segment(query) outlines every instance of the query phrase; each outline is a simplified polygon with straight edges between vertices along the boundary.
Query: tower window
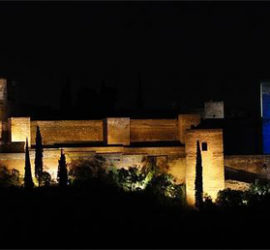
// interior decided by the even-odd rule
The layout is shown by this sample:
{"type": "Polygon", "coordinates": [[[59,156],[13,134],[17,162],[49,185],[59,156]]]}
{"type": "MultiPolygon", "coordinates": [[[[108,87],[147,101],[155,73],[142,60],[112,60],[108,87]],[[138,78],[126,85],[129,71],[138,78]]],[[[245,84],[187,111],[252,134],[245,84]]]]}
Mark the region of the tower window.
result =
{"type": "Polygon", "coordinates": [[[203,142],[202,145],[202,151],[207,151],[208,147],[206,146],[208,146],[206,142],[203,142]]]}

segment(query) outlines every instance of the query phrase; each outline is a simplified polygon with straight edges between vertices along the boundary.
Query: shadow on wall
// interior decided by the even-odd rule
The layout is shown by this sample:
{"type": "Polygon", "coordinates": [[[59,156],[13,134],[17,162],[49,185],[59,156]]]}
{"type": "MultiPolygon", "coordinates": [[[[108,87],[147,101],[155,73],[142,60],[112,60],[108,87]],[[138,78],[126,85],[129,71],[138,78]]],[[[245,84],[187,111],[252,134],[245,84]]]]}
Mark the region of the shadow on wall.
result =
{"type": "Polygon", "coordinates": [[[225,180],[235,180],[250,183],[256,182],[254,181],[258,179],[262,181],[268,182],[270,180],[265,176],[260,175],[262,174],[257,174],[248,172],[241,170],[236,170],[232,168],[228,167],[225,166],[225,180]]]}

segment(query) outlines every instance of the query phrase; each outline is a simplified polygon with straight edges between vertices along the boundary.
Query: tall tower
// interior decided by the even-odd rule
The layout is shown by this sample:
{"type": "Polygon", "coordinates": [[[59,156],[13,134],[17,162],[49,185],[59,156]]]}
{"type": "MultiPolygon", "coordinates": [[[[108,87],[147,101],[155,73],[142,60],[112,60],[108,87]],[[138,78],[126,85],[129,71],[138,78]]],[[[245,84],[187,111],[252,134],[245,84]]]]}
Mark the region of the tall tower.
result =
{"type": "Polygon", "coordinates": [[[262,82],[260,87],[261,107],[262,128],[263,144],[263,153],[266,154],[270,154],[270,82],[262,82]]]}
{"type": "Polygon", "coordinates": [[[202,167],[203,193],[208,195],[210,195],[214,202],[216,198],[219,191],[225,189],[225,170],[224,165],[223,142],[223,133],[221,129],[191,129],[186,131],[186,186],[187,202],[191,205],[195,205],[195,189],[196,171],[197,149],[197,140],[200,144],[201,155],[202,159],[202,167]]]}

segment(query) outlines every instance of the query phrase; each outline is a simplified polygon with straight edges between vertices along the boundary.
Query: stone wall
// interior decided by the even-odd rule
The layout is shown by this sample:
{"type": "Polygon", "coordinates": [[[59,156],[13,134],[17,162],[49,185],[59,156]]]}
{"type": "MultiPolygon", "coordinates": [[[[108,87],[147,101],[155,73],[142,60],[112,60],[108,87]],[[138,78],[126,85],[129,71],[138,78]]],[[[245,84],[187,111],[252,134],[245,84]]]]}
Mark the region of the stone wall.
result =
{"type": "Polygon", "coordinates": [[[168,164],[167,173],[168,173],[174,176],[175,180],[177,184],[182,184],[186,182],[186,158],[184,157],[169,157],[168,164]]]}
{"type": "Polygon", "coordinates": [[[130,118],[107,118],[105,121],[105,135],[106,141],[108,145],[130,145],[130,118]]]}
{"type": "Polygon", "coordinates": [[[75,143],[98,142],[103,142],[103,120],[78,120],[80,121],[72,120],[60,120],[58,121],[31,121],[31,144],[35,146],[36,130],[37,126],[39,126],[44,146],[49,145],[71,143],[75,143]]]}
{"type": "MultiPolygon", "coordinates": [[[[12,117],[8,119],[8,124],[10,132],[10,141],[13,142],[25,142],[26,140],[27,137],[28,139],[28,141],[31,142],[31,133],[30,126],[31,120],[30,122],[30,117],[12,117]]],[[[36,136],[32,137],[35,138],[35,137],[36,136]]]]}
{"type": "MultiPolygon", "coordinates": [[[[183,183],[185,178],[185,162],[183,158],[184,153],[182,147],[172,147],[164,148],[160,147],[150,148],[128,148],[121,146],[113,147],[107,146],[109,147],[95,147],[73,148],[64,148],[67,163],[72,164],[84,160],[91,160],[96,154],[103,156],[106,160],[105,166],[108,167],[113,166],[117,168],[139,167],[140,169],[145,163],[145,158],[148,156],[157,156],[157,164],[166,172],[173,174],[178,183],[183,183]],[[172,155],[167,156],[169,153],[172,155]]],[[[0,153],[0,165],[6,166],[10,169],[17,169],[23,177],[25,162],[25,153],[0,153]]],[[[58,161],[60,157],[60,148],[51,149],[46,147],[43,154],[44,170],[50,173],[55,180],[57,175],[58,161]]],[[[34,166],[35,152],[33,148],[30,152],[30,156],[32,171],[33,176],[34,174],[34,166]]]]}
{"type": "Polygon", "coordinates": [[[182,114],[178,116],[178,127],[179,133],[178,131],[179,137],[179,139],[181,143],[185,144],[186,132],[187,130],[192,128],[192,126],[196,126],[200,124],[201,118],[199,114],[182,114]]]}
{"type": "Polygon", "coordinates": [[[195,203],[195,185],[196,171],[197,149],[197,140],[200,144],[201,153],[202,157],[203,187],[203,192],[208,195],[210,195],[213,200],[215,200],[219,191],[225,189],[225,174],[224,167],[223,144],[223,135],[222,130],[218,129],[194,129],[190,130],[187,130],[186,135],[186,184],[187,200],[189,204],[194,205],[195,203]],[[203,143],[207,148],[202,147],[203,143]]]}
{"type": "Polygon", "coordinates": [[[35,145],[36,129],[39,125],[43,141],[44,146],[52,146],[56,144],[69,144],[98,142],[110,145],[130,145],[130,143],[145,142],[174,142],[179,140],[183,143],[185,143],[185,131],[200,123],[200,115],[195,114],[187,114],[185,115],[179,115],[178,119],[140,119],[120,118],[107,118],[104,120],[66,120],[44,121],[31,121],[30,127],[31,131],[30,135],[26,130],[28,129],[29,118],[9,118],[14,128],[10,132],[11,142],[20,140],[27,135],[31,138],[31,145],[35,145]],[[18,130],[25,130],[24,132],[18,130]]]}
{"type": "Polygon", "coordinates": [[[257,178],[270,179],[270,155],[237,155],[235,156],[225,156],[225,166],[228,171],[233,170],[239,171],[239,173],[245,173],[243,172],[249,173],[254,175],[254,178],[259,177],[257,178]]]}
{"type": "Polygon", "coordinates": [[[65,143],[88,142],[106,142],[110,145],[129,145],[130,143],[143,142],[150,142],[179,141],[179,133],[184,133],[186,129],[190,128],[192,124],[198,124],[198,118],[196,114],[195,116],[189,116],[186,118],[181,118],[181,130],[178,126],[179,124],[177,119],[147,119],[143,120],[139,119],[119,118],[106,118],[104,121],[100,120],[95,120],[75,121],[71,120],[51,121],[31,121],[31,138],[32,136],[31,144],[35,145],[36,127],[39,125],[44,145],[51,145],[65,143]]]}
{"type": "Polygon", "coordinates": [[[139,119],[133,119],[130,121],[131,137],[131,142],[146,142],[169,141],[178,141],[178,126],[177,119],[143,119],[145,120],[139,119]]]}

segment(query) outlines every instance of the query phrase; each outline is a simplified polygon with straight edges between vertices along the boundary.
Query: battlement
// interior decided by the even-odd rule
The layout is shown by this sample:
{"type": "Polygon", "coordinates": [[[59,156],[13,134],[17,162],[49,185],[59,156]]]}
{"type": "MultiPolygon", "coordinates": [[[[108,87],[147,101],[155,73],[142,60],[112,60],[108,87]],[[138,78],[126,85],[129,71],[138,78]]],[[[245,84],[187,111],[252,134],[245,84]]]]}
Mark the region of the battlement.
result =
{"type": "Polygon", "coordinates": [[[106,118],[102,120],[66,120],[44,121],[31,121],[30,117],[12,117],[8,119],[7,127],[8,131],[8,142],[25,142],[26,137],[31,141],[31,145],[35,147],[35,141],[37,126],[39,126],[44,146],[48,147],[62,144],[66,145],[83,144],[117,145],[122,145],[126,146],[141,143],[167,143],[171,144],[175,142],[179,142],[179,145],[185,143],[185,135],[187,130],[199,124],[200,122],[200,116],[196,114],[189,114],[185,115],[179,115],[177,119],[131,119],[127,117],[119,118],[106,118]]]}
{"type": "MultiPolygon", "coordinates": [[[[158,166],[164,171],[173,175],[177,183],[186,183],[188,203],[195,204],[196,152],[197,139],[200,143],[202,152],[203,176],[203,191],[215,199],[218,191],[225,188],[223,145],[223,137],[222,130],[216,129],[195,129],[201,122],[201,114],[179,114],[176,119],[132,119],[128,117],[109,117],[99,120],[63,120],[43,121],[39,120],[31,121],[31,117],[7,117],[7,85],[6,80],[0,78],[0,112],[1,124],[0,128],[2,132],[1,143],[0,163],[8,167],[18,169],[22,175],[24,171],[24,144],[27,137],[30,142],[30,156],[33,169],[34,163],[34,151],[37,127],[40,129],[44,151],[44,170],[50,172],[55,178],[60,151],[60,147],[65,149],[68,164],[84,159],[89,159],[97,154],[104,156],[109,166],[123,167],[142,166],[144,157],[156,157],[158,166]]],[[[214,108],[212,104],[206,107],[206,110],[214,108]]],[[[222,109],[223,105],[214,105],[222,109]]],[[[217,118],[222,116],[217,114],[217,118]]]]}

